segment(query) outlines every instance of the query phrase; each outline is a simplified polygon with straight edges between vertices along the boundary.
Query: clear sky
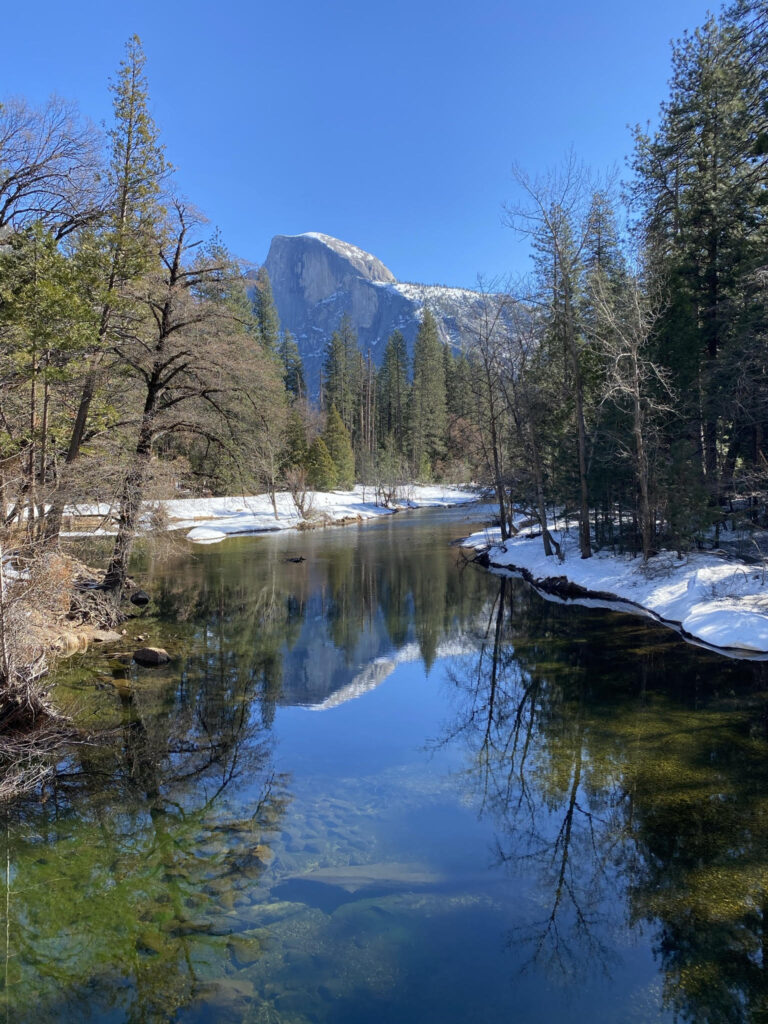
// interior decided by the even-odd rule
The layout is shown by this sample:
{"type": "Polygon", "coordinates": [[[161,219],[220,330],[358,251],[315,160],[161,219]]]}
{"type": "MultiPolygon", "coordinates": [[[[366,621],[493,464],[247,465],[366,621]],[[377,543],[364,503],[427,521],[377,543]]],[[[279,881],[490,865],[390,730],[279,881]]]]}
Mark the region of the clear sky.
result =
{"type": "Polygon", "coordinates": [[[235,254],[261,263],[273,235],[319,230],[371,250],[402,280],[472,287],[479,273],[489,279],[527,269],[525,248],[503,224],[502,203],[514,200],[513,162],[534,174],[559,161],[570,146],[594,169],[623,168],[632,143],[627,125],[655,119],[670,73],[670,40],[704,22],[707,8],[697,0],[646,0],[641,4],[612,0],[539,0],[389,0],[385,3],[333,0],[189,0],[183,3],[166,0],[39,0],[4,5],[0,97],[19,94],[37,103],[53,92],[73,100],[97,123],[111,116],[108,82],[123,55],[126,38],[137,32],[144,44],[152,110],[182,192],[205,212],[235,254]]]}

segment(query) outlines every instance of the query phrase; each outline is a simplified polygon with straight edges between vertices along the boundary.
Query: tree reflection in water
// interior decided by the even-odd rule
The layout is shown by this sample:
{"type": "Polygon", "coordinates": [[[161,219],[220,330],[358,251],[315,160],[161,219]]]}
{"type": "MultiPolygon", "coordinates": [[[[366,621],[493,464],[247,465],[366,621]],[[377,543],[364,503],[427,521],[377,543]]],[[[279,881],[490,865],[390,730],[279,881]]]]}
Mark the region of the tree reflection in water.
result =
{"type": "MultiPolygon", "coordinates": [[[[264,934],[249,913],[249,902],[270,897],[256,887],[271,856],[268,844],[288,801],[288,779],[274,774],[270,732],[278,703],[318,702],[354,677],[361,665],[406,643],[417,643],[428,665],[443,637],[458,637],[486,599],[487,577],[449,572],[451,551],[436,560],[433,534],[422,546],[394,547],[384,530],[378,547],[353,529],[340,538],[303,539],[307,563],[285,564],[290,537],[261,548],[232,543],[194,563],[187,556],[163,567],[147,566],[146,585],[153,593],[160,634],[181,654],[176,663],[151,675],[117,671],[116,689],[88,690],[87,703],[113,741],[80,749],[58,775],[43,804],[19,804],[8,814],[5,841],[11,867],[6,886],[8,921],[6,982],[0,1000],[14,1020],[43,1015],[58,1020],[102,1019],[113,1011],[119,1020],[173,1019],[199,999],[208,1007],[255,996],[240,968],[259,959],[264,934]]],[[[93,661],[69,669],[75,688],[103,686],[104,665],[93,661]]]]}
{"type": "MultiPolygon", "coordinates": [[[[10,1019],[196,1019],[222,1006],[254,1009],[260,997],[251,980],[268,961],[257,900],[272,899],[260,881],[288,798],[288,781],[273,772],[270,732],[278,704],[320,703],[361,677],[361,669],[407,645],[420,652],[427,670],[445,642],[462,655],[453,664],[456,717],[444,741],[470,750],[468,781],[496,832],[496,861],[522,894],[510,943],[515,958],[579,984],[587,969],[611,971],[615,953],[641,928],[651,933],[668,1009],[684,1020],[753,1023],[766,1019],[767,765],[765,667],[726,660],[683,645],[670,633],[633,618],[548,604],[518,580],[502,580],[494,596],[486,573],[454,571],[449,550],[427,532],[398,532],[392,529],[302,539],[307,562],[285,564],[292,540],[283,537],[263,548],[235,543],[149,577],[162,633],[181,655],[167,671],[115,679],[118,689],[88,690],[88,705],[114,742],[76,751],[41,805],[19,804],[5,821],[7,953],[1,1003],[10,1019]]],[[[74,686],[91,686],[104,675],[102,669],[73,668],[74,686]]]]}
{"type": "Polygon", "coordinates": [[[448,736],[463,736],[471,751],[470,774],[484,813],[496,822],[496,862],[515,875],[535,874],[539,912],[509,935],[511,945],[526,948],[525,967],[542,966],[574,981],[593,969],[611,971],[617,918],[632,928],[651,927],[654,951],[663,974],[665,1006],[683,1020],[714,1022],[755,1022],[768,1020],[768,769],[766,664],[737,662],[681,645],[672,635],[635,620],[600,613],[601,621],[584,612],[585,633],[576,635],[571,609],[546,603],[516,581],[502,578],[482,649],[471,667],[451,672],[460,705],[448,736]]]}
{"type": "Polygon", "coordinates": [[[208,649],[189,663],[175,687],[160,676],[158,685],[122,687],[120,718],[107,741],[78,751],[66,769],[59,772],[44,802],[19,803],[6,811],[6,893],[5,978],[0,1001],[10,1020],[88,1020],[116,1014],[118,1019],[145,1021],[170,1019],[181,1008],[221,986],[231,955],[231,933],[238,933],[238,956],[259,956],[260,939],[236,913],[270,860],[269,835],[279,824],[287,799],[286,780],[271,767],[271,746],[262,722],[254,676],[240,672],[213,638],[208,649]]]}

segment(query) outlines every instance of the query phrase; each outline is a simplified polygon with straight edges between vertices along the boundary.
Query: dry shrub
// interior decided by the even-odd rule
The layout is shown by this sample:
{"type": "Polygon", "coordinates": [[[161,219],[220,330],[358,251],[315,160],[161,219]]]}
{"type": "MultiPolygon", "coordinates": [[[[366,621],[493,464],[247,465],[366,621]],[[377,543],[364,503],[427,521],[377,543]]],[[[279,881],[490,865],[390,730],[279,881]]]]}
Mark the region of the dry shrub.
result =
{"type": "Polygon", "coordinates": [[[0,735],[28,730],[41,718],[55,717],[46,685],[41,681],[49,666],[49,654],[70,612],[70,601],[78,570],[78,563],[65,555],[52,551],[39,553],[37,557],[28,557],[5,561],[0,572],[0,586],[2,593],[0,603],[0,735]]]}
{"type": "Polygon", "coordinates": [[[306,468],[298,466],[292,466],[285,473],[285,479],[298,514],[304,519],[310,515],[314,498],[314,493],[310,488],[306,468]]]}
{"type": "Polygon", "coordinates": [[[41,554],[31,560],[27,568],[27,580],[22,595],[24,603],[35,609],[37,613],[56,623],[60,622],[69,612],[70,598],[78,572],[78,564],[72,559],[55,550],[41,554]]]}

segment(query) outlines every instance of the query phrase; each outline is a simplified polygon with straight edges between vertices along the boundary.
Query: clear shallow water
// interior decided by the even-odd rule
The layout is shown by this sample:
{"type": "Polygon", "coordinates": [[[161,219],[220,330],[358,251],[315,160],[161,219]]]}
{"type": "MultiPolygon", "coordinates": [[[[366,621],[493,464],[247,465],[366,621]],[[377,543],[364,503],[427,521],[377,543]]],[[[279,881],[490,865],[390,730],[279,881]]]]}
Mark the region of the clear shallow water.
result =
{"type": "Polygon", "coordinates": [[[478,512],[468,509],[395,516],[383,523],[302,535],[239,539],[140,567],[156,613],[130,623],[131,632],[163,643],[175,655],[171,666],[150,672],[96,655],[66,664],[58,694],[103,741],[77,750],[41,803],[17,804],[4,821],[3,978],[0,1004],[9,1020],[322,1022],[388,1024],[517,1021],[753,1021],[767,1020],[768,757],[765,665],[737,663],[682,644],[672,633],[627,616],[546,603],[523,584],[460,565],[450,540],[473,530],[478,512]]]}

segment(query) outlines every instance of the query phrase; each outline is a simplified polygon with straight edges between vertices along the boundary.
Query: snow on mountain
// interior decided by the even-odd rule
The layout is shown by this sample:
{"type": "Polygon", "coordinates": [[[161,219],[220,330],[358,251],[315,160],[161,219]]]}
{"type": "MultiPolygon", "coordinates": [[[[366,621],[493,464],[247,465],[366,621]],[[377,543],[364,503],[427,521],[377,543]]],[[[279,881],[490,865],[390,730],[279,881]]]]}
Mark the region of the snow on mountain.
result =
{"type": "Polygon", "coordinates": [[[442,341],[457,351],[471,341],[485,301],[480,293],[465,289],[398,282],[393,273],[376,257],[354,245],[321,233],[311,232],[298,235],[273,237],[265,264],[270,280],[282,327],[294,335],[303,359],[310,393],[316,393],[328,340],[346,312],[350,317],[363,352],[370,351],[375,364],[380,365],[388,337],[396,329],[403,333],[411,353],[424,305],[428,305],[436,319],[442,341]]]}

